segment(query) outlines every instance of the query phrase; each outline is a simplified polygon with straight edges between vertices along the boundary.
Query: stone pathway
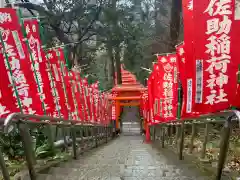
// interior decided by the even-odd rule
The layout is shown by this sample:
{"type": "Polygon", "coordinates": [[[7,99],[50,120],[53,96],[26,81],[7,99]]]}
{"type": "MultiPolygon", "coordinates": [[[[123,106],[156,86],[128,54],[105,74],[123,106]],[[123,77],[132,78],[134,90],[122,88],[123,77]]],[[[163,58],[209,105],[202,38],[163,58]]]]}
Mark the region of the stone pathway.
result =
{"type": "Polygon", "coordinates": [[[188,165],[179,163],[177,165],[171,161],[171,157],[167,157],[162,153],[148,144],[144,144],[141,136],[122,136],[103,146],[98,148],[89,153],[82,157],[77,160],[69,162],[64,164],[60,167],[53,168],[51,171],[51,175],[48,175],[47,180],[56,180],[54,179],[63,180],[207,180],[209,177],[205,177],[193,167],[190,168],[188,165]]]}

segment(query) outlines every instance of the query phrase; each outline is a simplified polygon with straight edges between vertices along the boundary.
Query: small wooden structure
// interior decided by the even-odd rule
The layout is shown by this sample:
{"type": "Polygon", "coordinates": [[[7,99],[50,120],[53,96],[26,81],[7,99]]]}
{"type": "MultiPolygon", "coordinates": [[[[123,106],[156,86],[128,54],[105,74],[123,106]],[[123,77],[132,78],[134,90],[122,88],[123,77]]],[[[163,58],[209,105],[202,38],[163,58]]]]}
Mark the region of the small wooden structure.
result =
{"type": "Polygon", "coordinates": [[[122,79],[122,83],[121,85],[117,85],[111,89],[111,96],[109,97],[112,101],[113,100],[115,108],[115,113],[116,129],[119,129],[119,120],[121,112],[121,108],[124,106],[140,106],[141,96],[142,93],[148,89],[144,87],[144,86],[137,81],[135,75],[124,69],[124,68],[123,64],[121,67],[122,79]]]}

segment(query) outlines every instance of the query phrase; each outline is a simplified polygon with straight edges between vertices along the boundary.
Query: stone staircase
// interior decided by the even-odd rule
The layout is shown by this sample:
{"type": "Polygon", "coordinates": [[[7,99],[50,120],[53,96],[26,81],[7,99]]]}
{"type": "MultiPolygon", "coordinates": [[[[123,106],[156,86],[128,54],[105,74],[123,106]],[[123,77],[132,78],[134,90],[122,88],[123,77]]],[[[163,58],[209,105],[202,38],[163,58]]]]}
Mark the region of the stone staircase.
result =
{"type": "Polygon", "coordinates": [[[194,165],[189,162],[177,160],[177,156],[167,151],[162,151],[148,144],[144,144],[141,137],[137,136],[121,136],[108,144],[92,150],[75,160],[63,163],[56,167],[52,167],[49,171],[44,174],[39,174],[38,180],[210,180],[211,178],[197,169],[194,165]]]}
{"type": "Polygon", "coordinates": [[[122,127],[122,131],[124,135],[139,135],[141,134],[141,130],[139,122],[123,122],[122,127]]]}
{"type": "Polygon", "coordinates": [[[122,119],[122,131],[123,135],[141,135],[140,119],[139,118],[138,113],[139,113],[137,108],[135,107],[130,107],[132,108],[126,107],[124,107],[124,109],[122,119]]]}

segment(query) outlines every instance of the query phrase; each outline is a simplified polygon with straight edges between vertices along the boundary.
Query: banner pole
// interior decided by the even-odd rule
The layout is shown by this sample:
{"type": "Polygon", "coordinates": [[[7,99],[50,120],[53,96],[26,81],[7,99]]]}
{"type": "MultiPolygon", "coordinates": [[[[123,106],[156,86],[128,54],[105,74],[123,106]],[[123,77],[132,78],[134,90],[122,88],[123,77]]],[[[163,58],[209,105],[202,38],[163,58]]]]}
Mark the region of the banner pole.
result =
{"type": "Polygon", "coordinates": [[[65,46],[64,45],[63,52],[64,50],[64,55],[66,63],[68,70],[71,70],[70,63],[68,57],[68,52],[65,46]]]}
{"type": "Polygon", "coordinates": [[[39,25],[40,35],[41,41],[42,39],[42,43],[45,47],[46,41],[44,34],[44,29],[40,20],[38,18],[39,25]]]}
{"type": "MultiPolygon", "coordinates": [[[[178,90],[177,88],[178,92],[178,99],[177,106],[178,104],[177,111],[177,119],[180,120],[181,118],[181,83],[179,79],[178,80],[178,90]]],[[[179,77],[179,73],[178,71],[178,76],[176,77],[179,77]]]]}

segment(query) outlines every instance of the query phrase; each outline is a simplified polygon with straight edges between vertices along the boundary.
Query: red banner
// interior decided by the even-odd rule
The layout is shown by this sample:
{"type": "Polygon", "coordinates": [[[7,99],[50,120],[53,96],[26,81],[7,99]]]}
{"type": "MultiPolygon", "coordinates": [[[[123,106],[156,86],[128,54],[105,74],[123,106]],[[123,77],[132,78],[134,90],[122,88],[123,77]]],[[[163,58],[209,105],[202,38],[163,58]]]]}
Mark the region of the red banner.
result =
{"type": "Polygon", "coordinates": [[[86,103],[86,97],[85,92],[83,79],[81,77],[79,72],[75,72],[75,76],[76,76],[80,91],[80,95],[81,99],[80,97],[81,105],[81,113],[83,117],[83,118],[85,122],[88,118],[88,114],[86,108],[87,108],[86,103]]]}
{"type": "MultiPolygon", "coordinates": [[[[191,60],[187,61],[186,60],[186,54],[184,46],[184,43],[183,43],[176,46],[177,58],[178,73],[179,73],[178,77],[179,77],[183,90],[183,102],[181,112],[181,118],[184,118],[193,116],[194,114],[192,111],[192,91],[193,87],[192,80],[193,82],[192,75],[194,73],[185,70],[187,67],[191,67],[192,65],[190,64],[193,64],[188,62],[191,60]],[[188,107],[187,105],[186,101],[187,103],[188,101],[188,107]]],[[[189,55],[188,58],[189,60],[189,55]]]]}
{"type": "Polygon", "coordinates": [[[153,119],[154,123],[160,123],[162,118],[161,119],[160,108],[160,103],[162,96],[162,92],[164,91],[161,91],[162,87],[162,79],[161,75],[162,75],[160,70],[159,63],[155,63],[153,66],[153,71],[154,79],[152,81],[152,88],[153,104],[153,119]]]}
{"type": "Polygon", "coordinates": [[[148,103],[149,105],[148,100],[148,92],[142,92],[141,99],[141,107],[142,115],[145,121],[146,120],[148,119],[147,115],[148,109],[148,103]]]}
{"type": "MultiPolygon", "coordinates": [[[[51,68],[51,70],[53,78],[54,82],[53,80],[54,85],[53,85],[55,88],[51,90],[55,90],[56,94],[56,97],[54,97],[55,102],[58,104],[57,108],[61,111],[60,117],[62,117],[65,119],[69,119],[69,115],[70,115],[68,111],[68,106],[64,92],[64,89],[62,81],[62,76],[60,71],[60,67],[58,62],[58,58],[56,53],[57,52],[53,50],[49,50],[47,54],[47,59],[49,60],[51,68]]],[[[57,116],[58,117],[60,115],[55,114],[55,116],[57,116]]]]}
{"type": "Polygon", "coordinates": [[[83,98],[82,100],[81,90],[79,86],[78,75],[75,71],[73,71],[71,72],[72,80],[72,85],[74,88],[73,87],[74,91],[73,92],[75,95],[76,100],[78,108],[78,113],[82,121],[84,118],[84,114],[82,108],[82,103],[84,103],[83,98]]]}
{"type": "Polygon", "coordinates": [[[167,121],[174,120],[176,119],[177,111],[178,97],[178,93],[177,89],[178,87],[177,68],[177,64],[176,60],[177,60],[175,53],[167,56],[158,56],[158,60],[159,78],[160,76],[159,82],[160,88],[159,86],[158,93],[159,102],[158,105],[158,115],[161,121],[167,121]]]}
{"type": "MultiPolygon", "coordinates": [[[[240,42],[240,38],[239,34],[240,30],[240,1],[236,0],[235,1],[235,5],[234,20],[232,26],[233,26],[232,31],[232,36],[231,41],[232,39],[232,45],[233,43],[231,50],[232,55],[232,59],[236,60],[240,68],[240,65],[239,48],[238,49],[240,42]]],[[[240,108],[240,85],[238,84],[236,95],[236,98],[234,99],[233,106],[240,108]]]]}
{"type": "Polygon", "coordinates": [[[83,119],[84,118],[80,115],[82,115],[80,105],[81,107],[80,97],[80,93],[78,89],[78,85],[76,80],[75,73],[73,71],[69,71],[68,73],[69,77],[69,81],[71,88],[71,93],[73,98],[74,106],[74,112],[72,114],[73,119],[75,120],[79,120],[79,117],[82,121],[83,119]]]}
{"type": "Polygon", "coordinates": [[[8,70],[8,66],[6,62],[3,57],[3,54],[0,54],[0,73],[1,71],[0,80],[0,118],[5,117],[10,113],[13,112],[20,112],[20,110],[17,106],[16,104],[17,102],[16,96],[15,95],[13,86],[11,86],[10,81],[11,76],[8,70]]]}
{"type": "Polygon", "coordinates": [[[61,78],[61,82],[63,87],[64,93],[66,93],[65,98],[66,105],[68,109],[68,112],[71,113],[72,119],[75,120],[80,120],[77,112],[78,110],[78,108],[76,108],[74,102],[75,94],[72,93],[72,85],[70,81],[71,80],[69,76],[69,72],[67,68],[65,59],[64,54],[64,52],[62,48],[58,48],[54,50],[57,57],[58,67],[59,73],[61,78]]]}
{"type": "Polygon", "coordinates": [[[181,63],[183,66],[185,72],[181,74],[180,73],[180,78],[183,90],[183,100],[182,117],[192,116],[193,111],[192,110],[193,102],[194,104],[193,97],[193,90],[195,87],[194,71],[192,70],[194,65],[194,51],[193,47],[195,42],[194,41],[194,30],[194,21],[196,21],[194,18],[193,11],[195,10],[195,6],[193,4],[193,0],[183,0],[182,2],[183,12],[184,32],[184,52],[185,64],[181,63]],[[185,70],[188,69],[190,70],[185,70]]]}
{"type": "MultiPolygon", "coordinates": [[[[3,18],[0,24],[0,29],[2,33],[1,36],[1,41],[3,42],[1,48],[3,52],[1,59],[5,58],[5,63],[6,65],[9,82],[6,82],[5,86],[12,86],[12,92],[14,92],[13,83],[17,91],[17,95],[13,94],[15,98],[19,97],[20,104],[23,112],[30,114],[36,114],[43,115],[42,103],[41,103],[39,94],[36,88],[36,82],[34,78],[33,73],[29,67],[30,60],[27,45],[23,41],[23,35],[21,31],[21,27],[18,21],[16,10],[11,8],[1,8],[0,11],[3,15],[3,18]]],[[[2,97],[0,102],[7,106],[5,109],[16,110],[11,104],[9,107],[9,103],[14,99],[9,98],[9,96],[4,96],[10,93],[4,92],[10,89],[6,88],[1,90],[2,97]]],[[[20,107],[16,100],[14,104],[15,106],[20,107]]]]}
{"type": "MultiPolygon", "coordinates": [[[[45,55],[41,46],[42,45],[40,37],[39,26],[38,21],[36,20],[25,20],[24,22],[24,26],[25,28],[28,41],[31,52],[32,60],[34,63],[35,70],[38,81],[39,87],[35,87],[41,91],[39,93],[42,98],[46,112],[47,115],[53,115],[55,111],[55,105],[51,91],[48,91],[51,89],[50,84],[50,82],[47,71],[46,72],[47,67],[46,62],[47,64],[45,55]]],[[[33,64],[32,67],[33,69],[33,64]]]]}
{"type": "Polygon", "coordinates": [[[194,66],[196,82],[196,88],[193,95],[195,101],[193,109],[202,114],[216,112],[229,108],[234,100],[236,89],[236,75],[238,63],[237,59],[233,58],[231,51],[233,47],[232,39],[233,35],[232,26],[234,10],[234,0],[224,1],[215,1],[203,0],[201,1],[194,1],[194,7],[195,37],[195,57],[194,66]]]}
{"type": "Polygon", "coordinates": [[[108,119],[107,118],[107,113],[108,105],[107,94],[105,93],[103,93],[103,124],[107,124],[108,119]]]}
{"type": "Polygon", "coordinates": [[[151,124],[154,122],[153,119],[153,115],[154,117],[153,112],[154,97],[154,93],[153,91],[154,85],[153,80],[154,82],[154,76],[153,72],[149,75],[148,82],[148,94],[149,102],[148,100],[149,106],[148,105],[149,109],[149,114],[148,123],[151,124]]]}
{"type": "Polygon", "coordinates": [[[90,104],[90,97],[89,92],[87,79],[85,77],[83,80],[83,86],[85,94],[85,100],[86,100],[85,102],[86,106],[85,104],[86,109],[85,110],[87,114],[87,118],[88,116],[87,121],[90,122],[92,118],[91,108],[90,110],[91,107],[90,104]]]}
{"type": "Polygon", "coordinates": [[[97,88],[96,84],[92,84],[91,86],[92,90],[92,94],[93,98],[92,97],[93,101],[93,109],[94,117],[94,121],[97,122],[97,102],[98,100],[97,93],[98,95],[97,88]]]}
{"type": "Polygon", "coordinates": [[[95,122],[94,113],[94,97],[92,85],[90,85],[88,86],[89,98],[89,103],[91,115],[91,122],[94,123],[95,122]]]}
{"type": "Polygon", "coordinates": [[[182,84],[183,81],[184,83],[186,79],[185,78],[185,74],[186,72],[185,67],[185,63],[186,59],[185,56],[184,41],[183,43],[176,46],[177,63],[178,71],[179,75],[178,73],[179,76],[178,76],[182,84]]]}

